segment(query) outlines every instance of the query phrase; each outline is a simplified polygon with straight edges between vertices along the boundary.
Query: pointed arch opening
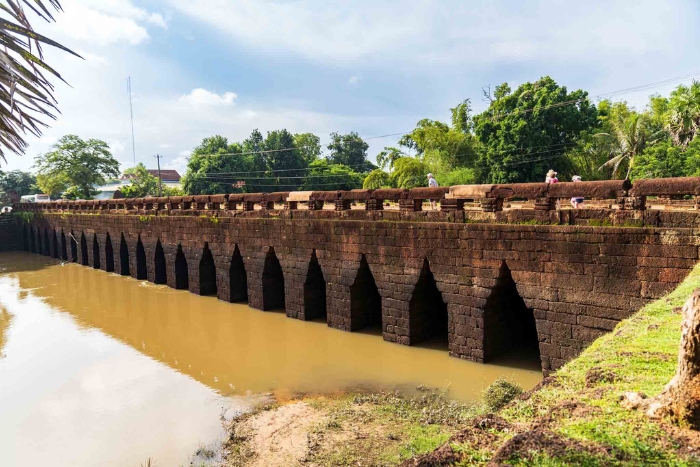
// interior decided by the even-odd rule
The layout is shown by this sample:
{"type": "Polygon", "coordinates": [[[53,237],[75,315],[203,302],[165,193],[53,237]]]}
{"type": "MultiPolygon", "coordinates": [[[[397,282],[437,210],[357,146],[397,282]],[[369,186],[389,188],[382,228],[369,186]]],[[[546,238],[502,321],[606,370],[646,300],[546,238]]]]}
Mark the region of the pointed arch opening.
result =
{"type": "Polygon", "coordinates": [[[113,248],[110,235],[111,234],[107,233],[105,241],[105,268],[106,272],[114,272],[115,269],[114,264],[114,259],[113,248]]]}
{"type": "Polygon", "coordinates": [[[326,302],[326,283],[314,248],[310,261],[304,285],[304,316],[306,320],[321,319],[326,319],[327,315],[326,302]]]}
{"type": "Polygon", "coordinates": [[[242,256],[237,245],[236,244],[234,250],[229,271],[230,291],[230,302],[248,302],[248,294],[247,275],[242,256]]]}
{"type": "Polygon", "coordinates": [[[39,228],[37,228],[36,237],[36,244],[34,252],[37,254],[42,254],[43,252],[43,245],[41,232],[39,228]]]}
{"type": "Polygon", "coordinates": [[[147,269],[146,260],[147,262],[145,250],[139,234],[137,242],[136,255],[136,264],[137,274],[136,278],[139,280],[147,280],[147,269]]]}
{"type": "Polygon", "coordinates": [[[285,308],[284,284],[284,278],[282,269],[273,247],[269,247],[265,259],[262,278],[263,292],[263,310],[280,310],[285,308]]]}
{"type": "Polygon", "coordinates": [[[188,268],[187,261],[183,252],[181,245],[178,245],[176,254],[175,263],[175,275],[176,273],[175,288],[178,289],[189,289],[188,268]]]}
{"type": "Polygon", "coordinates": [[[88,252],[87,241],[84,232],[81,232],[81,237],[80,244],[81,252],[80,261],[81,265],[86,266],[90,265],[89,264],[88,257],[88,252]]]}
{"type": "Polygon", "coordinates": [[[205,244],[199,266],[200,290],[200,295],[217,295],[216,268],[213,256],[206,241],[205,244]]]}
{"type": "Polygon", "coordinates": [[[28,224],[25,223],[23,227],[23,250],[26,251],[31,251],[31,247],[28,224]]]}
{"type": "Polygon", "coordinates": [[[539,342],[533,310],[527,307],[524,301],[518,292],[510,270],[504,260],[501,266],[497,283],[487,300],[484,312],[484,361],[490,361],[503,358],[507,359],[530,360],[540,363],[539,342]]]}
{"type": "Polygon", "coordinates": [[[64,231],[62,229],[61,234],[61,259],[65,261],[69,260],[68,259],[68,255],[66,239],[64,231]]]}
{"type": "Polygon", "coordinates": [[[44,230],[43,251],[42,253],[46,256],[51,256],[51,245],[47,227],[45,227],[44,230]]]}
{"type": "Polygon", "coordinates": [[[381,302],[381,298],[375,280],[367,262],[364,253],[361,258],[360,265],[355,279],[350,288],[351,302],[351,332],[369,327],[381,327],[382,323],[381,302]]]}
{"type": "Polygon", "coordinates": [[[126,241],[123,233],[122,232],[120,242],[120,269],[121,275],[125,276],[129,276],[130,274],[129,253],[126,241]]]}
{"type": "Polygon", "coordinates": [[[163,284],[167,283],[167,279],[166,262],[163,248],[160,240],[157,240],[154,257],[154,266],[155,270],[154,281],[155,284],[163,284]]]}
{"type": "Polygon", "coordinates": [[[78,262],[77,249],[78,247],[77,240],[72,232],[70,232],[70,246],[71,254],[70,261],[73,262],[78,262]]]}
{"type": "Polygon", "coordinates": [[[410,341],[412,345],[425,341],[431,340],[434,344],[447,346],[448,336],[448,320],[447,305],[443,300],[430,267],[428,260],[424,259],[423,265],[409,304],[409,327],[410,341]]]}
{"type": "Polygon", "coordinates": [[[57,234],[55,229],[52,229],[52,257],[56,259],[60,259],[60,254],[58,240],[57,234]]]}
{"type": "Polygon", "coordinates": [[[34,232],[34,228],[30,226],[29,229],[29,251],[33,253],[36,253],[37,249],[36,248],[36,241],[34,232]]]}
{"type": "Polygon", "coordinates": [[[92,247],[93,251],[93,268],[96,269],[100,269],[101,265],[100,251],[99,244],[96,234],[94,234],[93,237],[93,243],[92,247]]]}

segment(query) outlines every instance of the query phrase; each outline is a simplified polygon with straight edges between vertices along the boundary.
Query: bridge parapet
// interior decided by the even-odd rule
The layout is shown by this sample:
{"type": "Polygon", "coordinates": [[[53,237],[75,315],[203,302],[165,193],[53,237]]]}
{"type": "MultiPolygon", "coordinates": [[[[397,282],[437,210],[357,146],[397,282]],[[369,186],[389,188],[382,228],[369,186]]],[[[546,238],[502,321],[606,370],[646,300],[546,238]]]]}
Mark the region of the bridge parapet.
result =
{"type": "Polygon", "coordinates": [[[48,203],[16,203],[15,211],[78,213],[93,214],[97,213],[149,215],[242,216],[257,217],[264,216],[297,217],[318,216],[329,219],[335,217],[359,219],[446,222],[477,222],[643,226],[694,227],[700,223],[700,177],[677,178],[629,181],[623,180],[580,182],[465,185],[439,188],[389,189],[371,189],[295,192],[250,193],[78,201],[61,200],[48,203]],[[571,209],[565,200],[581,196],[586,200],[582,209],[571,209]],[[439,210],[424,209],[426,200],[438,202],[439,210]]]}

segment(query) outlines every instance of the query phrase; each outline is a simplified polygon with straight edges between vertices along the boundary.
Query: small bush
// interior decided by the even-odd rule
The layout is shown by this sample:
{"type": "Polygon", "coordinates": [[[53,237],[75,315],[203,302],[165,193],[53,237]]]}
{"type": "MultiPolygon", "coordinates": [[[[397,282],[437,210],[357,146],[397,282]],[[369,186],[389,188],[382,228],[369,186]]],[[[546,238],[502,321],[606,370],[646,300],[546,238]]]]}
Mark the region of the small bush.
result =
{"type": "Polygon", "coordinates": [[[491,411],[497,411],[523,392],[523,389],[518,385],[509,381],[504,378],[500,378],[495,381],[484,391],[483,396],[484,401],[491,411]]]}

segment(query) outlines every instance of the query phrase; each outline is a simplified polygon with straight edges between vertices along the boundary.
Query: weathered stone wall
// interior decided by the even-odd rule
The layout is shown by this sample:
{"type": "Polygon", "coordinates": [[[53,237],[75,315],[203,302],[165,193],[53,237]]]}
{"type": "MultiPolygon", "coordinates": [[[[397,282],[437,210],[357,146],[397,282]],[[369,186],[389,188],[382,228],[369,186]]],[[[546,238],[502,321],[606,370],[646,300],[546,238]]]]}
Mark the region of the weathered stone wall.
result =
{"type": "Polygon", "coordinates": [[[122,272],[128,251],[129,274],[137,278],[140,266],[149,280],[156,280],[156,264],[164,258],[166,281],[170,287],[183,286],[184,260],[177,260],[179,247],[186,262],[187,286],[192,293],[200,293],[200,269],[205,243],[211,252],[216,272],[217,295],[221,300],[231,301],[231,276],[239,282],[242,273],[246,280],[249,305],[264,310],[279,277],[272,273],[271,259],[277,258],[282,269],[285,310],[289,318],[308,319],[304,304],[317,286],[309,286],[311,260],[314,252],[323,275],[328,326],[353,332],[367,320],[358,316],[358,305],[367,301],[365,289],[356,283],[362,261],[366,261],[381,298],[381,321],[384,340],[410,345],[417,343],[424,335],[415,325],[436,327],[438,306],[432,306],[415,289],[422,271],[425,285],[434,281],[446,306],[450,355],[475,361],[484,361],[484,343],[491,331],[485,313],[501,313],[502,309],[486,310],[501,281],[511,278],[535,321],[543,371],[555,369],[579,353],[588,344],[649,301],[670,291],[681,281],[698,260],[698,242],[694,229],[598,227],[571,225],[513,225],[489,223],[426,222],[403,222],[391,220],[353,220],[330,213],[297,212],[293,219],[265,215],[225,217],[47,214],[36,216],[30,225],[20,225],[21,238],[30,250],[70,260],[74,250],[76,262],[95,266],[94,243],[96,238],[100,268],[122,272]],[[231,263],[237,249],[241,256],[233,269],[231,263]],[[156,261],[157,242],[162,245],[162,257],[156,261]],[[122,234],[126,251],[122,251],[122,234]]]}
{"type": "Polygon", "coordinates": [[[20,238],[17,236],[16,223],[13,217],[8,214],[0,215],[0,251],[10,251],[18,249],[21,247],[20,238]]]}

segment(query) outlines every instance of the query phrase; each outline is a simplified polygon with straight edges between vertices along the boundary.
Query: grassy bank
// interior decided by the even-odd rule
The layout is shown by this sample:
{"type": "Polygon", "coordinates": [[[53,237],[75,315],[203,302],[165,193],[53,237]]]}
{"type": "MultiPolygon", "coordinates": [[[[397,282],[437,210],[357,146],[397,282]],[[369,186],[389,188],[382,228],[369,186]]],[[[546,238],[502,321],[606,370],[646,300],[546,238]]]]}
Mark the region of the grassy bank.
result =
{"type": "Polygon", "coordinates": [[[665,421],[652,421],[642,413],[620,406],[620,396],[627,391],[639,391],[650,397],[658,394],[674,375],[679,346],[681,317],[680,310],[692,291],[700,286],[700,267],[696,267],[679,287],[667,296],[647,306],[628,319],[620,323],[613,332],[598,339],[580,356],[543,382],[540,388],[515,400],[494,416],[474,420],[447,443],[430,455],[410,461],[407,465],[484,465],[490,462],[497,464],[554,466],[569,465],[603,466],[654,465],[683,466],[699,465],[700,437],[698,433],[679,429],[665,421]]]}

